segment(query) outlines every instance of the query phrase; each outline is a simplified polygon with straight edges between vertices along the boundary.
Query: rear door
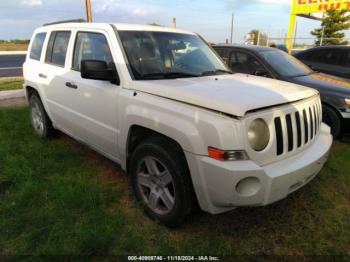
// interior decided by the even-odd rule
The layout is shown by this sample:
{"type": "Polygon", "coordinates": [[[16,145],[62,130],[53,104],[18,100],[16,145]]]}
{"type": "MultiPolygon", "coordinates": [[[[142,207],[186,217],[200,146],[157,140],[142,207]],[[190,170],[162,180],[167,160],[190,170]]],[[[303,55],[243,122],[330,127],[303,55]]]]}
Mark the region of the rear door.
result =
{"type": "Polygon", "coordinates": [[[53,121],[54,125],[58,127],[67,133],[72,134],[72,128],[70,124],[72,121],[70,113],[69,115],[69,104],[67,104],[67,96],[69,96],[65,87],[64,75],[68,73],[69,70],[67,66],[69,45],[71,41],[72,32],[68,30],[64,30],[60,31],[52,31],[50,35],[44,60],[44,65],[40,71],[39,76],[45,84],[44,91],[46,97],[45,99],[50,117],[53,121]]]}
{"type": "Polygon", "coordinates": [[[39,90],[42,90],[46,83],[40,76],[43,66],[41,61],[43,60],[43,52],[46,41],[47,36],[47,32],[36,32],[32,38],[29,48],[28,54],[27,54],[25,63],[23,65],[23,74],[26,86],[30,86],[35,87],[39,90]]]}

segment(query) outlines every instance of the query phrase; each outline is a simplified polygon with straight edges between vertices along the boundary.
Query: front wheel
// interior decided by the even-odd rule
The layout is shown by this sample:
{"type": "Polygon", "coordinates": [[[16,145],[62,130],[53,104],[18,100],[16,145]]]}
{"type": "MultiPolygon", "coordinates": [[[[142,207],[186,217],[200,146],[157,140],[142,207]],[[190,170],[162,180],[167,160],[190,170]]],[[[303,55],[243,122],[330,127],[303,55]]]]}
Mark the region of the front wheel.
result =
{"type": "Polygon", "coordinates": [[[137,198],[144,206],[144,211],[150,218],[170,227],[175,227],[181,225],[191,212],[194,204],[194,195],[190,175],[185,158],[180,148],[172,142],[162,138],[153,138],[143,143],[136,148],[131,157],[130,162],[130,172],[132,185],[137,198]]]}
{"type": "Polygon", "coordinates": [[[323,113],[322,118],[323,116],[323,122],[327,124],[327,125],[331,127],[331,132],[334,138],[340,138],[341,134],[341,128],[342,130],[341,123],[341,119],[337,112],[330,107],[326,105],[323,105],[322,107],[323,113]]]}

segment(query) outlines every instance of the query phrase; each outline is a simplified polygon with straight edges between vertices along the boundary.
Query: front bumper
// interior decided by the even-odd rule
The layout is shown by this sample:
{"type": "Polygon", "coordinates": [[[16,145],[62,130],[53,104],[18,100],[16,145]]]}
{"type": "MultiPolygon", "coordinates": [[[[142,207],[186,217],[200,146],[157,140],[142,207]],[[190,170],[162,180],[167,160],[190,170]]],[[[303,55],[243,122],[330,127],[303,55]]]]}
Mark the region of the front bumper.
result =
{"type": "Polygon", "coordinates": [[[350,131],[350,112],[341,112],[341,113],[343,120],[343,130],[345,133],[349,133],[350,131]]]}
{"type": "Polygon", "coordinates": [[[350,119],[350,110],[349,112],[347,111],[345,112],[341,112],[342,117],[345,119],[350,119]]]}
{"type": "Polygon", "coordinates": [[[282,199],[305,185],[309,182],[319,173],[327,159],[332,143],[332,137],[328,126],[322,124],[319,135],[312,145],[303,152],[284,160],[264,166],[259,166],[252,161],[221,162],[208,157],[195,155],[188,153],[186,155],[191,171],[194,188],[201,208],[209,213],[216,214],[228,211],[236,207],[243,206],[262,206],[270,204],[282,199]]]}

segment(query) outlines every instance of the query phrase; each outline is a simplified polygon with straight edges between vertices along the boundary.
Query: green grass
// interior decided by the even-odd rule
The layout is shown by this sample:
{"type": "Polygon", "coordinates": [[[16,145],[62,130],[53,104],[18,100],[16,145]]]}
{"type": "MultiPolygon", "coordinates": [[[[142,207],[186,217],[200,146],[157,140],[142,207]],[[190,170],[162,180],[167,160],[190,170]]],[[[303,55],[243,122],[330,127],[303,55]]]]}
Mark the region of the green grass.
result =
{"type": "Polygon", "coordinates": [[[328,163],[319,176],[308,185],[286,199],[268,207],[250,208],[241,208],[220,216],[213,216],[197,211],[187,224],[177,230],[171,230],[158,225],[146,218],[135,203],[125,174],[114,164],[83,146],[63,135],[49,141],[43,141],[36,137],[29,125],[27,108],[0,109],[0,255],[55,255],[131,255],[180,254],[229,256],[236,255],[267,255],[272,254],[284,256],[295,255],[301,256],[316,255],[350,255],[350,146],[339,142],[335,143],[328,163]]]}
{"type": "Polygon", "coordinates": [[[0,91],[13,90],[20,89],[24,88],[22,87],[23,81],[21,80],[19,80],[17,81],[2,82],[2,84],[0,81],[0,91]]]}

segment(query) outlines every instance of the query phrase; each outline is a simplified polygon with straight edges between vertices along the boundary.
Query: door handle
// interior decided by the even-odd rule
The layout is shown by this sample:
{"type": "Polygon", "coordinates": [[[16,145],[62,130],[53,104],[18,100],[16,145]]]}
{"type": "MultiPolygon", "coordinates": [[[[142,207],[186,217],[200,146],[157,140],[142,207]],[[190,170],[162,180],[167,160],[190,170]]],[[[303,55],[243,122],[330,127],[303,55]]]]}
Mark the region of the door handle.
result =
{"type": "Polygon", "coordinates": [[[65,85],[70,88],[75,89],[79,88],[78,87],[77,85],[70,82],[66,82],[65,85]]]}
{"type": "Polygon", "coordinates": [[[46,79],[47,77],[47,76],[41,73],[39,73],[39,77],[46,79]]]}

